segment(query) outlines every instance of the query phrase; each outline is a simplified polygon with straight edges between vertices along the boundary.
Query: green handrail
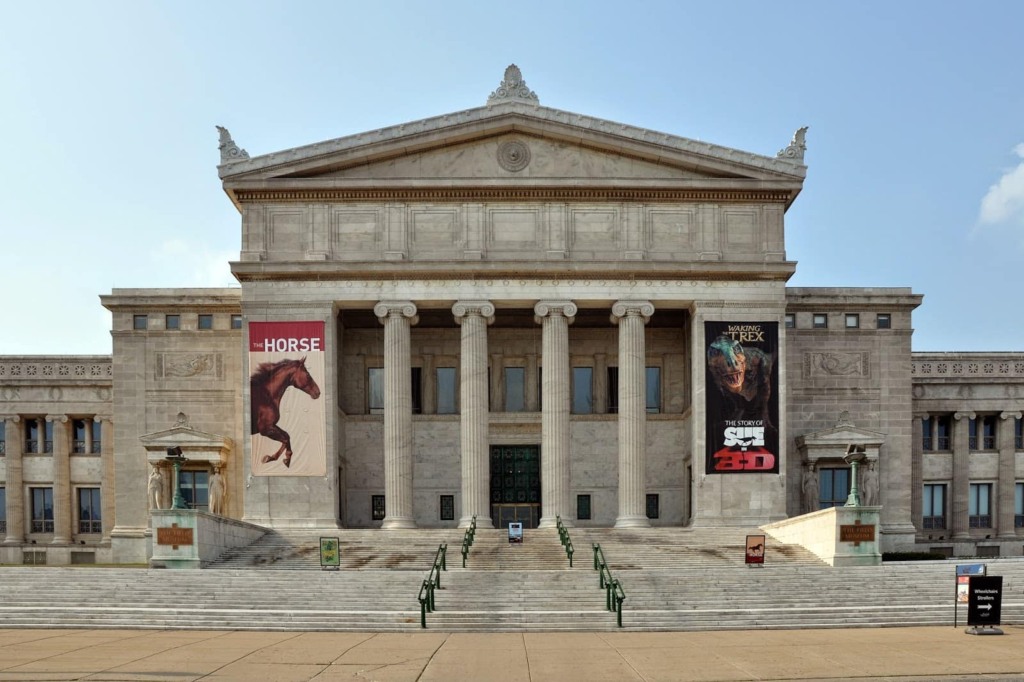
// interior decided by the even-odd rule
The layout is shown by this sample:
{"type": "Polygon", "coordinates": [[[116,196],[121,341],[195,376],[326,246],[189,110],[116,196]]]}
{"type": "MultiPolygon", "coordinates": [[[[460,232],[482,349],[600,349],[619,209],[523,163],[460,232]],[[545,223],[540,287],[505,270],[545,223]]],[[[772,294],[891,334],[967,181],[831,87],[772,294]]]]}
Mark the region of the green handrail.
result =
{"type": "Polygon", "coordinates": [[[573,568],[573,556],[574,550],[571,539],[570,539],[568,530],[562,522],[560,516],[556,516],[556,525],[558,529],[560,541],[566,552],[569,562],[569,567],[573,568]]]}
{"type": "Polygon", "coordinates": [[[619,580],[613,578],[603,555],[603,551],[598,543],[593,543],[594,557],[594,569],[599,571],[599,588],[606,590],[606,610],[617,612],[617,626],[622,628],[622,603],[626,596],[619,580]]]}
{"type": "Polygon", "coordinates": [[[441,571],[446,571],[446,556],[447,544],[440,544],[434,558],[432,566],[427,578],[422,581],[418,597],[421,609],[421,628],[426,628],[426,613],[435,611],[435,589],[441,589],[441,571]]]}
{"type": "Polygon", "coordinates": [[[466,568],[466,562],[470,548],[474,543],[476,527],[476,518],[475,514],[472,518],[472,522],[466,531],[463,539],[461,552],[462,554],[462,568],[466,568]]]}

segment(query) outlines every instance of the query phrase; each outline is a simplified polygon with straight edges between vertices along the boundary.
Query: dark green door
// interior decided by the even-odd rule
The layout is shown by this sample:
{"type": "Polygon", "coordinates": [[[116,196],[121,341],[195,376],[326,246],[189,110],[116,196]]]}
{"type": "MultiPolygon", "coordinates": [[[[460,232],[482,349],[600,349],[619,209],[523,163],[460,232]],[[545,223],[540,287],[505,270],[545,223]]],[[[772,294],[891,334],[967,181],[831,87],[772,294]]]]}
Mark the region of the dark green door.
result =
{"type": "Polygon", "coordinates": [[[541,516],[540,465],[540,447],[536,445],[494,445],[490,451],[490,477],[492,521],[496,528],[507,528],[510,522],[521,522],[524,528],[536,528],[541,516]]]}

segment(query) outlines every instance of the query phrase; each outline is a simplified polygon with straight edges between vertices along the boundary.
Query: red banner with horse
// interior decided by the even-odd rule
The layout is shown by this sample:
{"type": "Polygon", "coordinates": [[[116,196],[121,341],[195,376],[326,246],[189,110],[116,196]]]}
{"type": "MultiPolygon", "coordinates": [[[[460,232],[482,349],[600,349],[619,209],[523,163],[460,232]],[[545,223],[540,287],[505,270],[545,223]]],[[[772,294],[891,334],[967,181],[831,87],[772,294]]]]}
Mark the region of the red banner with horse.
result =
{"type": "Polygon", "coordinates": [[[320,321],[302,322],[249,322],[250,405],[251,411],[251,470],[253,475],[278,476],[326,476],[326,413],[321,393],[325,375],[324,323],[320,321]]]}

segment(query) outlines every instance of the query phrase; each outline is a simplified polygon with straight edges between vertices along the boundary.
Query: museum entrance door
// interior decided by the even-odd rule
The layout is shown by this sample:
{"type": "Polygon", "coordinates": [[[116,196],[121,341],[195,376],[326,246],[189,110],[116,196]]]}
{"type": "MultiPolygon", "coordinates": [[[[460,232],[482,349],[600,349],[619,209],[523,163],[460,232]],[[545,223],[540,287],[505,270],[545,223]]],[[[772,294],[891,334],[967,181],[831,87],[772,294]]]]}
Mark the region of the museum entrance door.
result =
{"type": "Polygon", "coordinates": [[[524,528],[537,528],[541,514],[540,461],[540,445],[492,445],[490,451],[490,478],[491,512],[492,522],[496,528],[507,529],[510,522],[521,522],[524,528]]]}

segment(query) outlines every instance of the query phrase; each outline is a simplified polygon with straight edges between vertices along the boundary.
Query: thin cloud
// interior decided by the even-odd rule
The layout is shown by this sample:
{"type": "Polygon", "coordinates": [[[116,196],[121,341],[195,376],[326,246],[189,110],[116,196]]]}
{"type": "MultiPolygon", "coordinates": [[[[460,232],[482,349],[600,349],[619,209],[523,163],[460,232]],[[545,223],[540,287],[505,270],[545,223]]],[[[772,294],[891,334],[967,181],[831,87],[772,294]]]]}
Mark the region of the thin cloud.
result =
{"type": "Polygon", "coordinates": [[[1024,144],[1020,144],[1015,147],[1014,151],[1021,160],[1015,167],[1007,170],[997,182],[991,186],[981,202],[979,217],[979,225],[994,225],[1016,223],[1024,227],[1024,144]]]}

